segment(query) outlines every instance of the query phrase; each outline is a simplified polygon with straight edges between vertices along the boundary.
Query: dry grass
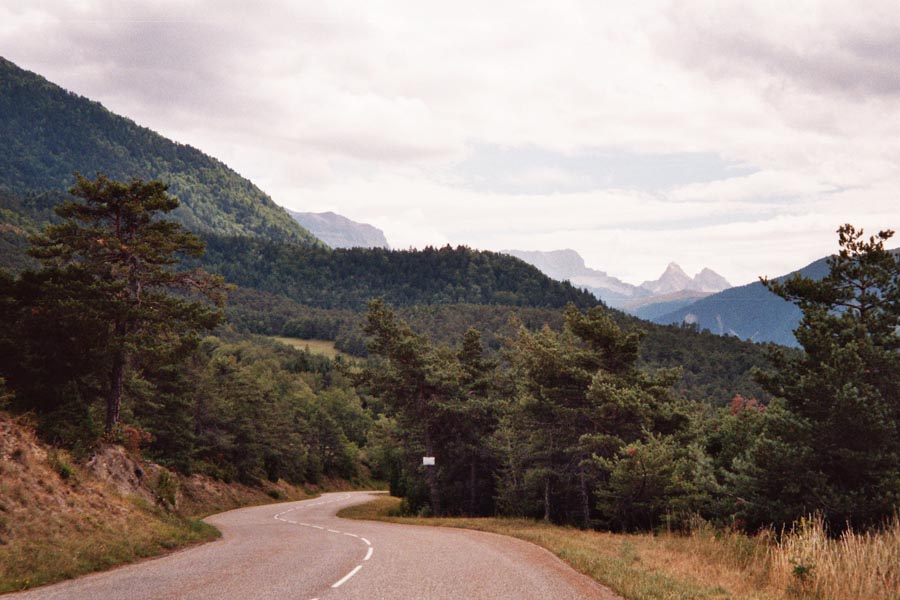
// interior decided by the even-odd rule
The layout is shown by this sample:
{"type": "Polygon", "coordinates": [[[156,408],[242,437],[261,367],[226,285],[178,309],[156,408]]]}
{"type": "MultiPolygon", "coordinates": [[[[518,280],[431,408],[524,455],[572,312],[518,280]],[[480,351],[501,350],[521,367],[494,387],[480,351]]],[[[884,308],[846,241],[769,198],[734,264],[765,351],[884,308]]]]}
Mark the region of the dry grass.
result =
{"type": "Polygon", "coordinates": [[[773,600],[780,599],[829,600],[897,600],[900,596],[900,521],[896,520],[882,532],[859,535],[851,532],[836,540],[826,537],[822,521],[810,520],[778,540],[771,532],[752,537],[735,532],[718,531],[701,522],[696,523],[691,534],[628,535],[576,530],[525,520],[503,519],[431,519],[398,517],[399,499],[385,497],[340,512],[339,516],[415,524],[469,528],[513,536],[545,547],[575,568],[631,600],[773,600]]]}
{"type": "Polygon", "coordinates": [[[186,519],[158,511],[147,505],[137,505],[130,510],[123,508],[121,514],[108,514],[103,511],[86,514],[80,510],[55,513],[50,511],[31,512],[29,516],[17,518],[12,530],[14,538],[0,548],[0,593],[41,585],[153,556],[187,545],[215,539],[219,534],[216,529],[199,521],[186,519]]]}
{"type": "Polygon", "coordinates": [[[218,534],[217,530],[198,521],[166,513],[141,500],[124,498],[80,468],[65,452],[47,449],[37,441],[32,430],[21,422],[0,413],[0,593],[36,586],[164,552],[174,548],[215,538],[218,534]]]}
{"type": "Polygon", "coordinates": [[[821,518],[803,522],[772,551],[770,557],[771,582],[778,587],[796,590],[798,594],[818,599],[837,598],[875,600],[897,600],[900,596],[900,517],[895,517],[891,523],[880,532],[856,533],[848,530],[838,539],[828,538],[821,518]]]}
{"type": "Polygon", "coordinates": [[[272,336],[269,338],[274,340],[300,350],[308,349],[313,354],[323,355],[333,359],[340,356],[348,360],[356,360],[355,358],[336,349],[333,341],[309,339],[310,340],[278,336],[272,336]]]}
{"type": "Polygon", "coordinates": [[[200,521],[199,516],[248,505],[309,498],[319,490],[306,490],[281,482],[258,488],[223,483],[199,476],[181,478],[176,485],[181,497],[179,514],[168,512],[138,496],[123,494],[78,464],[64,451],[48,448],[37,440],[32,428],[25,422],[0,412],[0,593],[33,587],[157,555],[179,548],[217,538],[220,534],[215,528],[200,521]]]}

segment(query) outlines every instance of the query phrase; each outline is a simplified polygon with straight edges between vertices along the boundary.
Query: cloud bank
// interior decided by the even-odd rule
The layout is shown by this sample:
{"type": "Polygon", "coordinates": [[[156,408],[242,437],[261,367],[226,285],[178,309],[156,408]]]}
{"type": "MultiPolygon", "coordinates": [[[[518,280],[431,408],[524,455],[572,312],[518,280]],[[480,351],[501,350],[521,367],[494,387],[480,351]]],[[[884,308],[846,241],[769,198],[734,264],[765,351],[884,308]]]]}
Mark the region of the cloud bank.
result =
{"type": "Polygon", "coordinates": [[[333,211],[382,227],[394,247],[465,243],[479,248],[577,249],[592,266],[633,282],[655,278],[671,259],[693,272],[707,265],[737,283],[786,272],[834,250],[837,226],[847,221],[872,230],[900,226],[900,147],[900,6],[892,2],[677,2],[598,3],[586,1],[412,2],[161,2],[37,1],[0,4],[0,55],[183,143],[190,143],[225,161],[292,210],[333,211]]]}

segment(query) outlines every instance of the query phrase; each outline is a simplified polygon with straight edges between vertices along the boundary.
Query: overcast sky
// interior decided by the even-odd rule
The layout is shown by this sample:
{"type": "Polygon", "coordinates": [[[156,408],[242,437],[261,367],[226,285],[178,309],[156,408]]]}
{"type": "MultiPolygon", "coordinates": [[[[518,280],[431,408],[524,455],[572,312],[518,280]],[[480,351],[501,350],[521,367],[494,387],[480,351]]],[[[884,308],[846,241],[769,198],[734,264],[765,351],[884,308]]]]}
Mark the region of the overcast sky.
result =
{"type": "Polygon", "coordinates": [[[298,211],[332,211],[382,228],[393,247],[464,244],[483,249],[577,250],[591,266],[633,283],[656,278],[672,260],[692,274],[708,266],[738,285],[762,275],[780,275],[836,250],[836,228],[847,221],[871,231],[900,227],[900,5],[897,1],[685,2],[355,0],[330,2],[0,0],[0,55],[175,140],[198,147],[250,178],[282,205],[298,211]]]}

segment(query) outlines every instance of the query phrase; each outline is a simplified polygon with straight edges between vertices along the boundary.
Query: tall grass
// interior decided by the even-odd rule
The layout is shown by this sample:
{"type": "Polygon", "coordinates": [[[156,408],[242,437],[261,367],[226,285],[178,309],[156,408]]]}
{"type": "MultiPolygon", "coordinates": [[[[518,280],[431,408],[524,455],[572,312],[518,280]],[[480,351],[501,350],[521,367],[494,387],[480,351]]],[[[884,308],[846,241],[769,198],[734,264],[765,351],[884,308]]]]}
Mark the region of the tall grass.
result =
{"type": "Polygon", "coordinates": [[[847,530],[837,539],[828,537],[825,524],[821,518],[805,519],[772,547],[768,557],[771,583],[776,587],[785,589],[799,596],[821,599],[897,600],[900,596],[900,519],[896,516],[882,530],[862,533],[847,530]]]}

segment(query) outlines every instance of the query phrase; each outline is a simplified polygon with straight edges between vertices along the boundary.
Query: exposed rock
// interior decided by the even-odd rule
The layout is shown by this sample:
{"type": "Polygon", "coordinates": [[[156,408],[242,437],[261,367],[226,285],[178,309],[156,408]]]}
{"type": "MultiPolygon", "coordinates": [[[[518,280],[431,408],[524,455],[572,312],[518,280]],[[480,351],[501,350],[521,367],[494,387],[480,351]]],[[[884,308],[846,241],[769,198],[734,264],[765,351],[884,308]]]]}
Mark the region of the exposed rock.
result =
{"type": "Polygon", "coordinates": [[[356,247],[389,249],[388,243],[382,230],[368,224],[355,222],[343,216],[332,212],[316,213],[307,213],[287,211],[295,220],[329,246],[333,248],[349,248],[356,247]]]}

